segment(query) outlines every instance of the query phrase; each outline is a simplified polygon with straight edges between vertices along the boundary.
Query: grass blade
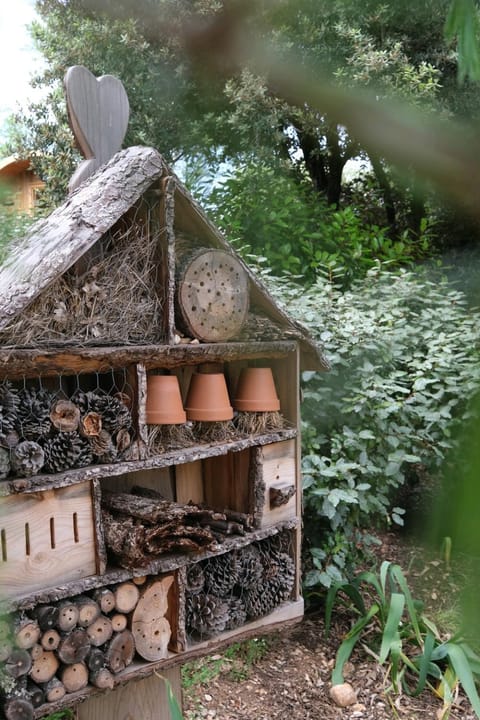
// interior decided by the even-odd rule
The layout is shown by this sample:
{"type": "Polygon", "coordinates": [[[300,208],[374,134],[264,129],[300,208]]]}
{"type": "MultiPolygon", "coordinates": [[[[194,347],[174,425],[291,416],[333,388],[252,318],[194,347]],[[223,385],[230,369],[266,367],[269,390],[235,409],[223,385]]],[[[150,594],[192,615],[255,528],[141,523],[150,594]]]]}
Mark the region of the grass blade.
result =
{"type": "Polygon", "coordinates": [[[463,650],[460,645],[451,643],[446,643],[447,652],[452,665],[463,688],[476,714],[480,717],[480,701],[475,684],[475,681],[467,658],[463,650]]]}
{"type": "Polygon", "coordinates": [[[379,663],[383,664],[386,660],[393,646],[398,644],[400,640],[398,630],[405,604],[405,599],[404,595],[397,593],[392,593],[390,603],[388,614],[383,633],[379,657],[379,663]]]}
{"type": "Polygon", "coordinates": [[[337,652],[335,666],[332,673],[332,684],[335,685],[343,683],[343,667],[348,660],[354,648],[360,637],[360,634],[363,629],[379,611],[379,606],[375,603],[369,610],[367,614],[358,620],[350,630],[341,644],[337,652]]]}
{"type": "Polygon", "coordinates": [[[423,641],[419,625],[417,611],[416,613],[414,602],[412,597],[405,577],[399,565],[393,565],[391,572],[403,594],[406,602],[407,608],[415,634],[418,645],[421,647],[423,646],[423,641]]]}

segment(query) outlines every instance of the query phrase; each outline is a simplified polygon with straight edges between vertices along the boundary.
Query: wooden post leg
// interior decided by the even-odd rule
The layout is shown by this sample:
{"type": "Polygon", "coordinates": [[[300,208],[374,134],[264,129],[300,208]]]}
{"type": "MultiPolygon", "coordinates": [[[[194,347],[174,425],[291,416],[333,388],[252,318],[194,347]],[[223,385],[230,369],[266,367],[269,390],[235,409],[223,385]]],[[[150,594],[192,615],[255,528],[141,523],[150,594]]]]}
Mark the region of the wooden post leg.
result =
{"type": "Polygon", "coordinates": [[[174,694],[180,707],[182,707],[181,692],[181,674],[180,665],[166,670],[159,669],[158,673],[161,677],[154,675],[142,680],[133,680],[125,685],[107,693],[95,696],[78,706],[76,711],[78,720],[171,720],[171,714],[169,709],[166,684],[162,678],[166,678],[170,682],[174,694]]]}

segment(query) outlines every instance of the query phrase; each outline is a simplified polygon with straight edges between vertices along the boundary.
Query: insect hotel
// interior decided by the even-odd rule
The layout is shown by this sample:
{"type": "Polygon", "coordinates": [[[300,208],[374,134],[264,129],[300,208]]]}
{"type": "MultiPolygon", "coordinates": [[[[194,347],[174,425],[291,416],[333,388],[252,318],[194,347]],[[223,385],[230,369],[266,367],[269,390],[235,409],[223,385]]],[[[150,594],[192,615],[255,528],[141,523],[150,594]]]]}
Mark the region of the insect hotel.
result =
{"type": "Polygon", "coordinates": [[[154,148],[136,147],[120,150],[128,118],[128,101],[120,81],[107,75],[97,80],[83,67],[70,68],[66,80],[67,103],[74,135],[86,158],[72,179],[72,192],[65,203],[36,225],[0,267],[0,578],[2,613],[0,619],[0,672],[1,704],[6,720],[29,720],[74,707],[78,720],[169,717],[161,712],[162,676],[170,678],[177,690],[180,664],[230,643],[294,621],[303,615],[300,581],[299,377],[301,369],[326,370],[326,363],[306,332],[288,317],[223,238],[154,148]]]}

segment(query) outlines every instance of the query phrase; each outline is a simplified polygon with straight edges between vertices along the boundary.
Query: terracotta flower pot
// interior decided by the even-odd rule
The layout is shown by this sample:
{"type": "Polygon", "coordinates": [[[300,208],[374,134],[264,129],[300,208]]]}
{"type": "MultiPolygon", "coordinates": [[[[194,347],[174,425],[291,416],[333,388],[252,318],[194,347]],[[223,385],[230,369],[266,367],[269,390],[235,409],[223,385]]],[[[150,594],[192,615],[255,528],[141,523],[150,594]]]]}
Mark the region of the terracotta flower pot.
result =
{"type": "Polygon", "coordinates": [[[233,404],[238,411],[257,412],[271,412],[280,410],[280,402],[277,395],[271,368],[252,367],[243,369],[240,375],[233,404]]]}
{"type": "Polygon", "coordinates": [[[186,402],[186,410],[188,420],[210,422],[231,420],[233,417],[233,409],[230,403],[228,392],[224,375],[221,373],[197,373],[192,376],[186,402]]]}
{"type": "Polygon", "coordinates": [[[147,424],[182,424],[186,422],[186,414],[183,408],[178,378],[174,375],[150,375],[147,380],[146,419],[147,424]]]}

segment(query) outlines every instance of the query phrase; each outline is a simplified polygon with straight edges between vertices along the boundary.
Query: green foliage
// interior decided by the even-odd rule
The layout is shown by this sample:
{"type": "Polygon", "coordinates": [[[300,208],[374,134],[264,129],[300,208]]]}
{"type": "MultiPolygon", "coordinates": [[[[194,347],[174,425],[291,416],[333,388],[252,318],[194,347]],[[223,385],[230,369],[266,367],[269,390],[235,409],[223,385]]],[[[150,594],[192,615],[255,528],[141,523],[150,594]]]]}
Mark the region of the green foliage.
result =
{"type": "Polygon", "coordinates": [[[276,168],[261,162],[247,163],[221,180],[203,200],[208,203],[213,218],[240,252],[265,257],[274,274],[281,275],[287,274],[301,276],[304,281],[311,282],[320,274],[342,286],[348,286],[354,279],[362,277],[379,262],[394,267],[408,263],[426,254],[431,249],[427,232],[414,239],[406,230],[400,238],[392,242],[385,228],[373,223],[364,223],[351,206],[337,211],[318,198],[305,178],[293,178],[280,163],[276,168]]]}
{"type": "Polygon", "coordinates": [[[165,684],[167,695],[167,700],[169,708],[171,720],[183,720],[182,710],[173,691],[172,686],[168,679],[157,672],[154,674],[161,679],[162,679],[165,684]]]}
{"type": "Polygon", "coordinates": [[[14,197],[11,189],[6,185],[0,184],[0,265],[8,253],[9,249],[15,241],[23,237],[27,229],[32,223],[34,219],[32,215],[22,212],[15,211],[14,201],[14,197]]]}
{"type": "Polygon", "coordinates": [[[461,84],[468,78],[476,81],[480,80],[479,26],[478,11],[474,0],[452,0],[445,26],[445,35],[448,40],[457,39],[458,57],[458,79],[461,84]]]}
{"type": "Polygon", "coordinates": [[[259,662],[269,649],[269,641],[265,638],[255,638],[241,642],[234,642],[221,653],[182,665],[182,686],[186,692],[194,691],[199,685],[208,683],[214,680],[222,673],[227,673],[230,680],[235,681],[241,681],[247,678],[253,665],[259,662]]]}
{"type": "Polygon", "coordinates": [[[345,577],[354,552],[372,539],[361,528],[388,523],[403,524],[403,511],[396,500],[400,488],[406,483],[415,484],[430,473],[440,474],[446,456],[456,444],[457,432],[472,414],[471,401],[479,387],[480,373],[479,355],[480,317],[478,311],[469,309],[462,293],[449,287],[434,268],[429,271],[392,273],[370,270],[365,280],[343,293],[321,280],[309,290],[283,286],[279,292],[292,314],[309,326],[323,346],[331,365],[330,373],[323,374],[303,373],[303,466],[305,535],[311,558],[305,581],[307,587],[318,585],[328,586],[339,577],[345,577]]]}
{"type": "Polygon", "coordinates": [[[404,574],[399,566],[386,561],[382,565],[378,575],[368,571],[359,573],[352,582],[341,582],[331,586],[326,599],[326,627],[328,633],[334,603],[339,601],[357,615],[357,619],[338,649],[331,680],[334,685],[343,682],[343,668],[358,642],[362,641],[380,665],[386,665],[393,692],[405,692],[411,695],[418,695],[427,687],[443,698],[446,712],[452,704],[457,684],[461,684],[476,714],[480,716],[480,700],[475,685],[475,676],[480,675],[480,657],[476,655],[461,636],[443,637],[433,622],[426,617],[421,603],[413,599],[404,574]]]}

